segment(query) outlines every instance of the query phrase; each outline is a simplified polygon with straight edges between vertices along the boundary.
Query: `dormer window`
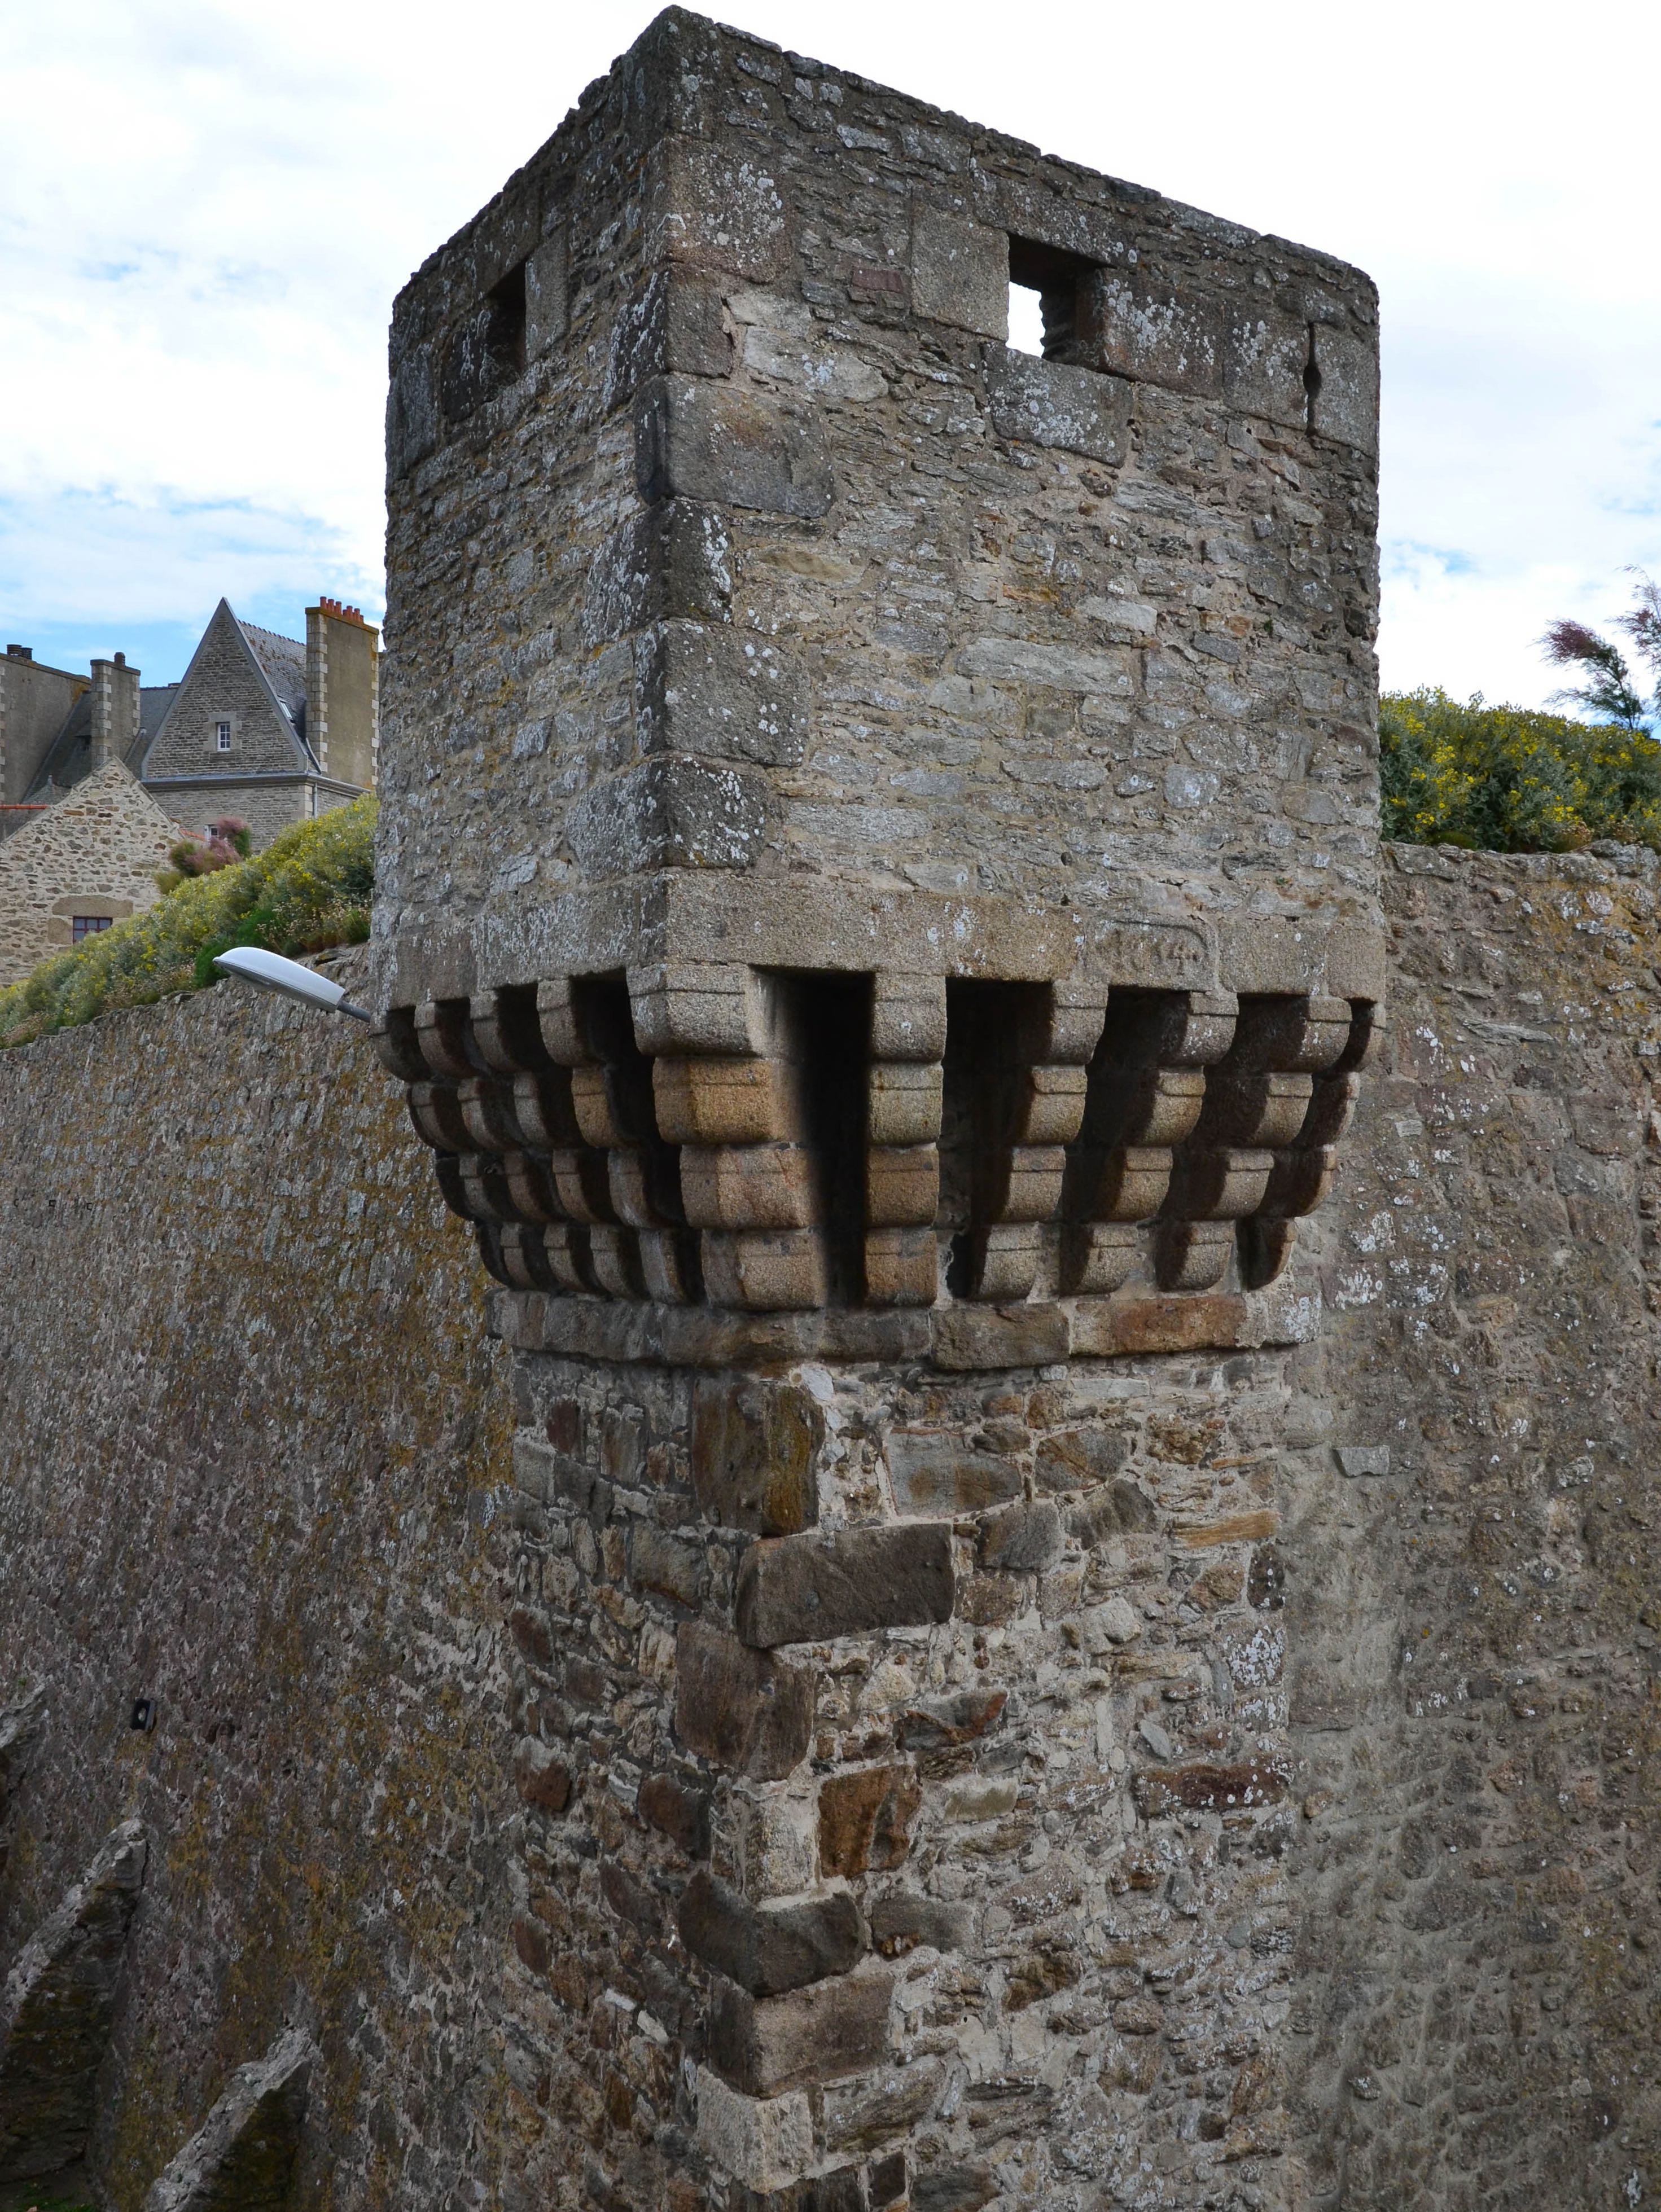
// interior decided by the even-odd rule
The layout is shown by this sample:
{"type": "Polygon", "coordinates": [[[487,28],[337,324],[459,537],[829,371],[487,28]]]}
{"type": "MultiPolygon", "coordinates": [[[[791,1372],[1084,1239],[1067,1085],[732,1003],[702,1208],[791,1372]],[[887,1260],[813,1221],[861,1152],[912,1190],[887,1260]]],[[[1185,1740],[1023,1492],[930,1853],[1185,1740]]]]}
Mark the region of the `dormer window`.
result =
{"type": "Polygon", "coordinates": [[[228,753],[232,748],[232,723],[228,720],[221,720],[215,725],[216,749],[220,753],[228,753]]]}

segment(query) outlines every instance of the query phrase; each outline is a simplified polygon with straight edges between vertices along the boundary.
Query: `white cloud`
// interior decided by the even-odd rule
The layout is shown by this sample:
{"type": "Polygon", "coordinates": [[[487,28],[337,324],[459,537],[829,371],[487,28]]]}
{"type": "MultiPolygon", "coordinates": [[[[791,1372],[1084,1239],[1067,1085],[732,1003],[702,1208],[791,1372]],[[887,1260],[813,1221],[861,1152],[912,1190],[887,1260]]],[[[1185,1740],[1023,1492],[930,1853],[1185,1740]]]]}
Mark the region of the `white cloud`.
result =
{"type": "MultiPolygon", "coordinates": [[[[0,467],[0,617],[9,637],[55,620],[119,626],[208,608],[222,589],[251,600],[328,590],[378,606],[385,325],[397,287],[554,128],[581,91],[642,28],[649,7],[504,0],[470,15],[430,0],[367,0],[318,19],[260,0],[60,0],[52,9],[9,9],[0,38],[9,115],[0,161],[0,332],[9,404],[0,467]]],[[[1385,678],[1537,702],[1554,684],[1532,642],[1555,614],[1603,620],[1625,604],[1629,562],[1661,568],[1661,295],[1653,248],[1652,87],[1661,75],[1661,11],[1635,0],[1593,0],[1548,33],[1481,0],[1399,0],[1388,12],[1191,3],[1182,10],[892,0],[726,0],[717,12],[757,32],[1240,221],[1301,238],[1368,267],[1383,290],[1386,387],[1383,503],[1385,678]]]]}

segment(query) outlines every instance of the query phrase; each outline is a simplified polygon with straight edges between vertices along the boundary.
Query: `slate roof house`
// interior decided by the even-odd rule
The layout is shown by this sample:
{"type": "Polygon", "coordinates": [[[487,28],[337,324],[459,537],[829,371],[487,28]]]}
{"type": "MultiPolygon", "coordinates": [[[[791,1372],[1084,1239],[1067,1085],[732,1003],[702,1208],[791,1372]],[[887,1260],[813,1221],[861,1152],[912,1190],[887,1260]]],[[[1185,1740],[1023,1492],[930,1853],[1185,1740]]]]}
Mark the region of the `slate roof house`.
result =
{"type": "Polygon", "coordinates": [[[121,761],[167,814],[193,830],[229,813],[249,821],[258,848],[289,824],[346,803],[374,784],[378,740],[379,633],[355,608],[326,598],[307,611],[304,643],[241,622],[222,598],[179,683],[147,688],[121,655],[93,663],[89,678],[44,667],[21,646],[8,646],[0,678],[0,833],[17,829],[111,758],[121,761]]]}
{"type": "Polygon", "coordinates": [[[374,783],[378,746],[379,633],[355,608],[326,598],[307,611],[304,643],[241,622],[222,598],[179,682],[146,688],[123,653],[93,661],[85,677],[35,661],[27,647],[9,643],[0,661],[0,984],[27,973],[34,962],[155,900],[154,874],[180,829],[198,832],[228,814],[246,820],[257,850],[289,826],[347,803],[374,783]]]}

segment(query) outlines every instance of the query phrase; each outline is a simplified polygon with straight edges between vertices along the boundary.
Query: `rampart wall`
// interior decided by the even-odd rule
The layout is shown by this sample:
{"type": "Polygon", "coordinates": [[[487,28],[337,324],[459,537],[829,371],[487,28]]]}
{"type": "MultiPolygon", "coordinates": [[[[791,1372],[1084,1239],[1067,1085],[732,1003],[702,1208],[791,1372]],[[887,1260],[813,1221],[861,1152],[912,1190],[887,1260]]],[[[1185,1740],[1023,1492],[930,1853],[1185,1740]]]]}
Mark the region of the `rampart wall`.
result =
{"type": "MultiPolygon", "coordinates": [[[[1065,1466],[1082,1403],[1115,1463],[1078,1472],[1068,1562],[1031,1581],[983,1553],[960,1626],[967,1682],[934,1680],[947,1632],[898,1632],[822,1682],[816,1713],[828,1767],[879,1705],[900,1725],[858,1754],[882,1791],[779,1792],[706,1784],[690,1750],[660,1766],[616,1670],[676,1668],[677,1578],[724,1571],[672,1525],[707,1380],[662,1365],[573,1372],[522,1358],[516,1407],[470,1237],[442,1213],[395,1090],[353,1031],[222,991],[134,1012],[0,1057],[0,1337],[7,1346],[0,1451],[2,1692],[45,1689],[46,1721],[9,1779],[0,1960],[9,1964],[121,1820],[143,1822],[149,1856],[100,2084],[94,2168],[129,2212],[240,2065],[294,2024],[321,2048],[293,2201],[300,2208],[702,2204],[707,2130],[660,1968],[693,1871],[789,1887],[789,1852],[839,1856],[886,1948],[851,1979],[891,1974],[896,2062],[849,2091],[816,2091],[810,2118],[852,2204],[1107,2206],[1587,2207],[1646,2201],[1661,2184],[1653,2092],[1657,1619],[1652,1589],[1658,943],[1652,867],[1632,856],[1516,860],[1400,849],[1387,857],[1392,1030],[1315,1243],[1325,1332],[1291,1349],[1008,1371],[985,1404],[969,1379],[884,1376],[887,1419],[977,1431],[952,1481],[1065,1466]],[[1206,1774],[1255,1763],[1259,1802],[1228,1808],[1206,1774]],[[587,1577],[605,1595],[595,1654],[569,1644],[587,1577]],[[1074,2163],[1034,2172],[1031,2146],[1046,2128],[1074,2163]]],[[[803,1435],[859,1407],[871,1378],[815,1364],[771,1378],[803,1435]]],[[[820,1479],[828,1514],[884,1474],[852,1420],[820,1479]]],[[[761,2192],[746,2205],[841,2206],[823,2190],[761,2192]]]]}

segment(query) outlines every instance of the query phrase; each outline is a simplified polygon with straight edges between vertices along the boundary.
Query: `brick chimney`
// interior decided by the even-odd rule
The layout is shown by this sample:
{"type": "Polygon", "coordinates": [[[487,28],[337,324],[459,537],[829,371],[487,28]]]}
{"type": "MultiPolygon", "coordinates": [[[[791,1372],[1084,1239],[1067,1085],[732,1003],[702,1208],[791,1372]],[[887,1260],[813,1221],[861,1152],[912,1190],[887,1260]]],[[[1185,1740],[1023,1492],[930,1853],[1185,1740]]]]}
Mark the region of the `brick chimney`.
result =
{"type": "Polygon", "coordinates": [[[307,738],[325,774],[339,781],[367,789],[374,784],[378,741],[379,681],[379,630],[365,621],[359,608],[322,595],[315,606],[307,609],[307,738]]]}

